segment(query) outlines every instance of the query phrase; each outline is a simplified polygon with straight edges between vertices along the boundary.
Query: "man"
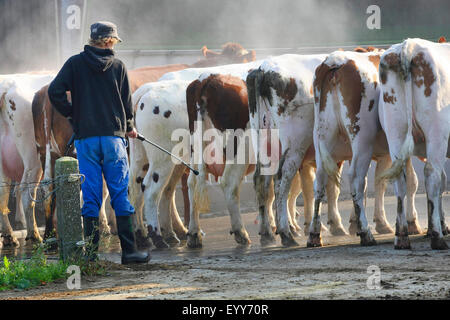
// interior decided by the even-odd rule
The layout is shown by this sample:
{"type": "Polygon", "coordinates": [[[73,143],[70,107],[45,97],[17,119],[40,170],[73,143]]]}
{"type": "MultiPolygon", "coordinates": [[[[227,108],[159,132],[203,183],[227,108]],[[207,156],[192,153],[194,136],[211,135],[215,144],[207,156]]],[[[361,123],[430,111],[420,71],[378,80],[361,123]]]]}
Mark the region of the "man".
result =
{"type": "Polygon", "coordinates": [[[136,138],[137,132],[133,124],[133,111],[127,71],[122,61],[115,58],[113,48],[117,42],[122,41],[118,35],[116,25],[110,22],[98,22],[91,25],[90,43],[84,47],[84,51],[69,58],[48,88],[48,94],[53,106],[73,124],[80,173],[86,177],[81,187],[84,201],[82,212],[85,238],[90,238],[92,242],[88,256],[91,260],[97,258],[99,235],[98,227],[99,223],[98,215],[102,202],[102,175],[104,176],[110,194],[112,207],[115,211],[122,254],[122,264],[148,262],[150,258],[149,253],[139,253],[136,248],[134,234],[130,215],[135,211],[128,199],[129,168],[126,149],[127,143],[125,137],[136,138]],[[72,103],[67,100],[66,91],[70,91],[72,103]]]}

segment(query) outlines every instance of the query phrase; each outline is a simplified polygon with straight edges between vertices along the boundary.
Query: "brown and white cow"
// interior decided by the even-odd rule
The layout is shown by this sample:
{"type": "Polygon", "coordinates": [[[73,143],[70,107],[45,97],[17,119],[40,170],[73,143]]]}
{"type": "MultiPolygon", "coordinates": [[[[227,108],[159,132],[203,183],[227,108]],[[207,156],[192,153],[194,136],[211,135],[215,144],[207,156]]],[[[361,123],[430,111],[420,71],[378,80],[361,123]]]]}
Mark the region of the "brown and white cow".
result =
{"type": "MultiPolygon", "coordinates": [[[[320,219],[320,206],[323,199],[325,184],[330,180],[339,183],[339,171],[336,165],[336,161],[350,160],[349,177],[356,218],[352,217],[357,228],[357,232],[361,239],[361,245],[374,245],[376,242],[370,230],[366,217],[364,203],[364,194],[366,186],[366,176],[372,158],[377,161],[376,175],[387,168],[391,162],[385,135],[379,124],[378,108],[380,88],[379,84],[378,67],[381,53],[377,52],[361,53],[336,51],[328,56],[322,64],[315,70],[314,86],[315,108],[314,141],[317,168],[315,186],[315,200],[314,217],[310,227],[310,236],[308,240],[308,246],[321,246],[320,229],[317,224],[320,219]]],[[[417,189],[417,178],[410,162],[408,162],[408,213],[409,228],[412,233],[420,233],[420,228],[417,221],[417,214],[414,208],[414,196],[417,189]]],[[[376,229],[379,233],[386,228],[390,229],[384,212],[380,206],[375,211],[374,220],[376,224],[376,229]]],[[[385,188],[385,183],[379,181],[376,187],[378,200],[382,200],[385,188]]]]}
{"type": "MultiPolygon", "coordinates": [[[[199,175],[197,179],[192,173],[188,180],[191,209],[191,217],[188,238],[188,247],[201,247],[201,236],[199,222],[199,205],[205,197],[205,179],[208,173],[221,177],[221,184],[226,200],[231,219],[231,232],[239,244],[249,244],[250,240],[241,219],[240,212],[239,197],[240,187],[244,177],[255,170],[255,160],[251,135],[243,131],[250,128],[247,87],[245,80],[246,76],[236,77],[224,74],[213,74],[206,77],[204,76],[190,84],[186,91],[187,106],[192,150],[191,160],[196,158],[195,153],[198,149],[203,151],[202,160],[199,166],[199,175]],[[199,140],[203,137],[197,135],[197,130],[207,135],[207,129],[215,129],[214,140],[210,144],[199,140]],[[218,143],[219,137],[224,137],[228,135],[222,145],[218,143]],[[222,153],[223,146],[226,147],[222,153]]],[[[290,228],[297,231],[299,228],[295,220],[295,207],[296,199],[302,190],[299,177],[297,176],[289,191],[289,200],[290,206],[289,219],[290,228]]],[[[267,217],[263,217],[262,223],[267,223],[271,229],[275,227],[272,215],[270,211],[267,217]]],[[[272,183],[265,191],[273,197],[274,193],[272,183]]],[[[261,242],[264,246],[270,243],[261,232],[261,242]]]]}
{"type": "MultiPolygon", "coordinates": [[[[265,237],[267,242],[274,241],[274,236],[266,217],[271,211],[272,201],[265,191],[273,181],[275,191],[276,221],[276,229],[282,240],[282,244],[286,246],[293,246],[298,245],[290,227],[290,218],[288,214],[288,195],[293,179],[301,167],[301,178],[305,207],[305,220],[308,225],[311,220],[313,203],[314,155],[311,148],[314,119],[312,84],[315,68],[325,59],[327,55],[296,55],[288,54],[277,57],[270,58],[263,62],[259,69],[252,71],[247,78],[247,85],[249,93],[250,115],[251,127],[256,130],[267,129],[278,130],[278,141],[272,141],[272,136],[266,141],[263,136],[255,147],[258,159],[254,180],[260,214],[262,222],[260,232],[265,237]],[[275,145],[279,144],[278,158],[266,167],[261,159],[261,150],[271,147],[271,154],[275,145]]],[[[337,201],[339,193],[337,186],[330,186],[328,195],[329,205],[329,220],[332,234],[337,235],[345,234],[337,208],[337,201]]]]}
{"type": "Polygon", "coordinates": [[[442,206],[442,195],[446,185],[446,177],[444,169],[446,158],[450,156],[450,43],[436,43],[421,39],[407,39],[403,43],[392,46],[382,55],[380,65],[380,74],[382,91],[380,99],[380,120],[387,137],[391,157],[395,160],[391,168],[380,176],[383,178],[395,179],[395,190],[398,201],[395,246],[400,249],[411,247],[408,236],[408,226],[403,203],[407,187],[404,175],[404,164],[409,162],[411,154],[426,158],[424,171],[428,205],[428,233],[431,237],[431,249],[447,249],[448,245],[442,237],[449,232],[445,222],[445,215],[442,206]]]}
{"type": "Polygon", "coordinates": [[[34,241],[42,241],[38,230],[34,213],[35,202],[37,185],[41,178],[42,172],[36,148],[31,108],[32,97],[36,91],[54,78],[54,74],[14,74],[0,77],[0,181],[4,184],[0,190],[0,210],[2,214],[3,222],[2,236],[6,245],[18,245],[18,241],[12,236],[12,229],[8,217],[8,209],[9,187],[12,181],[20,182],[20,186],[16,188],[18,216],[22,216],[22,209],[25,213],[27,232],[27,239],[34,241]]]}

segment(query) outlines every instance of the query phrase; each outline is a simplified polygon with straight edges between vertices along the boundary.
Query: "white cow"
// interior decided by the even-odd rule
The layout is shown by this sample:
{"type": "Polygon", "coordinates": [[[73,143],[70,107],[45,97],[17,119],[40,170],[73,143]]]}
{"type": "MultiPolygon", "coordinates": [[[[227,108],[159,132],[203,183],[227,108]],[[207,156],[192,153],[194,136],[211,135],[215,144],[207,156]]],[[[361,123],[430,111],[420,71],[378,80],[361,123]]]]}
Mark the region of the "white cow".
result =
{"type": "Polygon", "coordinates": [[[48,83],[54,78],[54,74],[17,74],[0,76],[0,177],[0,181],[4,184],[0,190],[0,210],[2,214],[3,226],[2,232],[5,244],[12,245],[18,245],[18,241],[12,236],[12,229],[8,217],[8,211],[9,184],[13,181],[19,181],[23,185],[16,190],[17,200],[17,213],[20,219],[25,211],[27,231],[27,239],[34,241],[42,241],[36,223],[34,212],[35,203],[31,199],[36,197],[36,183],[26,188],[26,184],[39,182],[42,174],[42,169],[37,152],[31,108],[31,103],[35,92],[48,83]]]}
{"type": "MultiPolygon", "coordinates": [[[[349,171],[350,187],[354,204],[356,220],[353,216],[362,245],[372,245],[376,243],[373,237],[367,222],[364,204],[364,196],[367,172],[372,158],[377,161],[376,175],[386,168],[391,164],[386,138],[379,124],[378,107],[379,94],[380,90],[378,72],[378,68],[381,52],[364,53],[336,51],[328,56],[326,60],[316,69],[314,83],[315,109],[314,142],[317,167],[315,186],[315,209],[313,221],[311,225],[308,246],[321,246],[319,222],[320,218],[320,205],[324,195],[325,184],[330,179],[336,182],[340,179],[336,161],[351,160],[349,171]]],[[[409,228],[412,233],[420,233],[420,228],[417,221],[417,215],[414,205],[414,196],[417,189],[417,178],[411,163],[408,163],[408,198],[409,228]]],[[[379,233],[384,230],[391,231],[384,212],[381,206],[377,206],[375,211],[374,218],[376,229],[379,233]]],[[[379,181],[376,185],[377,196],[376,203],[383,200],[385,184],[379,181]]]]}
{"type": "Polygon", "coordinates": [[[442,205],[442,193],[445,189],[446,179],[444,169],[446,158],[450,156],[450,43],[439,44],[420,39],[407,39],[403,43],[392,46],[382,55],[380,65],[380,74],[382,90],[380,100],[380,119],[388,140],[391,158],[395,160],[391,168],[380,177],[395,179],[395,191],[398,199],[395,247],[399,249],[410,248],[407,219],[403,203],[407,187],[404,174],[404,165],[413,154],[426,158],[424,172],[428,203],[428,232],[431,236],[431,249],[447,249],[448,247],[442,236],[448,232],[442,205]]]}

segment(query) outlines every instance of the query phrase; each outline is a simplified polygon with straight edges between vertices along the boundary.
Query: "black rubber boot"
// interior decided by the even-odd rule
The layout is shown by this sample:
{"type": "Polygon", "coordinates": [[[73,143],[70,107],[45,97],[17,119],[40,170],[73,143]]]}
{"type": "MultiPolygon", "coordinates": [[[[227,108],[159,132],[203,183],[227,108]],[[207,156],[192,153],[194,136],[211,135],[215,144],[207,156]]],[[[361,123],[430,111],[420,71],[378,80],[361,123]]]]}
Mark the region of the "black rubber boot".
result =
{"type": "Polygon", "coordinates": [[[88,261],[94,261],[98,260],[98,252],[100,235],[99,232],[99,217],[83,217],[84,232],[84,236],[86,244],[86,251],[85,256],[88,261]]]}
{"type": "Polygon", "coordinates": [[[117,225],[118,229],[118,235],[120,240],[122,252],[122,264],[137,263],[147,263],[150,259],[150,253],[142,253],[137,250],[134,233],[132,227],[132,221],[130,216],[116,216],[117,225]]]}

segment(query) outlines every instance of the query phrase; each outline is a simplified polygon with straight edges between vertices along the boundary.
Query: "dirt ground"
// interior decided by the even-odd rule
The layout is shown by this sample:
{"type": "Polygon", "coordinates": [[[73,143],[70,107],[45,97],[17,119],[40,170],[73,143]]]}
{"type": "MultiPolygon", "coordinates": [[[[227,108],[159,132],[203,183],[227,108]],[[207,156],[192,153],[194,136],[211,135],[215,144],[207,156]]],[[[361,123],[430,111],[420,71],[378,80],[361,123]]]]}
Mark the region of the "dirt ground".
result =
{"type": "MultiPolygon", "coordinates": [[[[305,248],[306,236],[298,237],[299,247],[291,248],[282,248],[279,241],[273,247],[263,248],[259,245],[258,226],[254,223],[257,213],[247,213],[243,218],[253,242],[250,247],[238,247],[228,232],[230,219],[224,215],[201,219],[202,227],[206,234],[204,238],[204,249],[190,250],[180,247],[164,251],[152,251],[152,260],[146,265],[121,266],[115,237],[110,240],[110,244],[105,246],[101,257],[109,261],[110,269],[107,276],[81,279],[81,290],[69,290],[64,281],[25,291],[18,290],[0,293],[0,299],[103,299],[202,299],[206,300],[287,299],[450,299],[450,250],[436,251],[430,249],[429,240],[420,235],[411,237],[412,249],[399,251],[393,249],[393,235],[375,235],[379,245],[372,247],[359,247],[359,238],[350,236],[334,237],[324,234],[325,247],[319,248],[305,248]]],[[[416,202],[422,228],[426,228],[426,198],[418,194],[416,202]]],[[[388,197],[385,202],[389,221],[393,226],[396,203],[395,198],[388,197]]],[[[341,201],[340,207],[344,225],[347,229],[351,201],[341,201]]],[[[373,199],[368,199],[368,219],[372,221],[373,199]]],[[[444,208],[450,208],[450,196],[447,192],[444,196],[444,208]]],[[[450,245],[450,236],[445,239],[450,245]]],[[[326,222],[326,213],[322,218],[326,222]]]]}

